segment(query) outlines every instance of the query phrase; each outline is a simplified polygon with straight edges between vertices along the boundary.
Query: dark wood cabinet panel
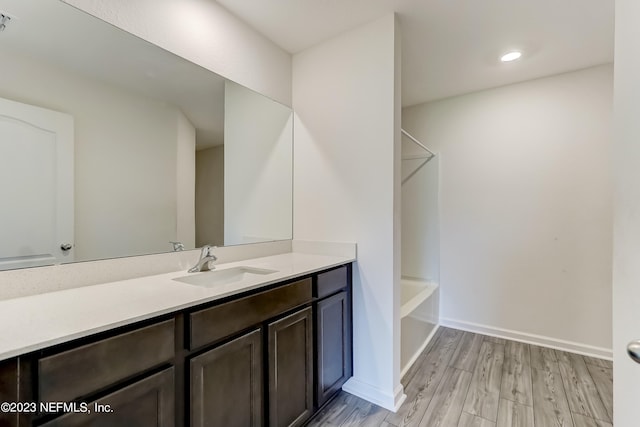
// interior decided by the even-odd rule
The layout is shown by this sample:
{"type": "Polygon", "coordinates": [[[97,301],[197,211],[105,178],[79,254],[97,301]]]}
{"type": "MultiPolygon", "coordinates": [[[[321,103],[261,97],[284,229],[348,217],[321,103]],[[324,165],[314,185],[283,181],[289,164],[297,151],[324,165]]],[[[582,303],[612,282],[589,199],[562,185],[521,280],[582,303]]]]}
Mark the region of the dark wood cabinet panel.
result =
{"type": "Polygon", "coordinates": [[[174,371],[172,367],[121,389],[98,400],[88,406],[90,413],[69,413],[44,424],[43,427],[112,427],[116,426],[139,427],[175,427],[174,404],[175,400],[174,391],[174,371]],[[111,412],[103,413],[95,411],[95,404],[102,405],[109,405],[111,412]]]}
{"type": "Polygon", "coordinates": [[[48,357],[40,359],[38,363],[38,374],[39,396],[42,401],[70,401],[92,393],[117,382],[142,373],[146,370],[159,366],[174,358],[175,323],[173,319],[105,339],[48,357]]]}
{"type": "Polygon", "coordinates": [[[190,362],[190,373],[191,383],[190,387],[191,427],[259,427],[263,425],[263,372],[262,331],[258,329],[251,332],[193,358],[190,362]]]}
{"type": "Polygon", "coordinates": [[[334,293],[347,288],[349,283],[349,272],[347,266],[343,266],[324,272],[317,274],[316,289],[313,295],[319,298],[323,298],[334,293]]]}
{"type": "Polygon", "coordinates": [[[266,291],[195,312],[190,315],[190,349],[195,349],[207,345],[274,317],[286,311],[311,301],[312,295],[312,284],[309,278],[266,291]]]}
{"type": "MultiPolygon", "coordinates": [[[[1,362],[0,363],[0,402],[16,402],[20,401],[18,394],[18,363],[17,359],[13,359],[1,362]]],[[[18,414],[6,413],[0,412],[0,427],[18,427],[18,414]]]]}
{"type": "Polygon", "coordinates": [[[309,307],[268,325],[268,389],[269,427],[293,427],[302,425],[311,415],[313,411],[313,327],[312,309],[309,307]]]}
{"type": "Polygon", "coordinates": [[[316,406],[321,406],[340,389],[352,373],[351,315],[349,297],[348,292],[341,292],[317,303],[316,312],[316,406]]]}

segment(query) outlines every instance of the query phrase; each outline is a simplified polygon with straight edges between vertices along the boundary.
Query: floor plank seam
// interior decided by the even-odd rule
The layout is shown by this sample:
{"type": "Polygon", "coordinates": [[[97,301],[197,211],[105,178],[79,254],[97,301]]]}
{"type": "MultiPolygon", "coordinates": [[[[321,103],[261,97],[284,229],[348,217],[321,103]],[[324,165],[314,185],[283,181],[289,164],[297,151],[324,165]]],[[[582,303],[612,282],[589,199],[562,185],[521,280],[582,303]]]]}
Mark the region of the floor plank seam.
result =
{"type": "MultiPolygon", "coordinates": [[[[595,387],[597,395],[600,399],[607,413],[607,415],[612,419],[608,420],[601,420],[600,418],[600,421],[605,421],[611,423],[613,422],[613,414],[609,414],[609,412],[607,408],[607,405],[605,405],[605,396],[603,396],[601,389],[597,385],[596,379],[593,375],[591,371],[587,368],[587,373],[588,373],[595,387]]],[[[597,369],[608,369],[610,368],[601,367],[597,365],[593,364],[590,366],[594,366],[597,369]]],[[[599,418],[594,418],[597,419],[599,418]]]]}

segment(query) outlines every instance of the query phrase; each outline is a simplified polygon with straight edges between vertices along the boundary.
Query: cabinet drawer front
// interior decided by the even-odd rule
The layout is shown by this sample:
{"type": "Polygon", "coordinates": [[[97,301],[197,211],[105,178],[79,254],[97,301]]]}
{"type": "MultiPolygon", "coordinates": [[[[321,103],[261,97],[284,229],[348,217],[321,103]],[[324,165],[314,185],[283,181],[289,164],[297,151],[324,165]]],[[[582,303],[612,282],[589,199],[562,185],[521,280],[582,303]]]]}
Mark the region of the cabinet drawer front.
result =
{"type": "Polygon", "coordinates": [[[348,270],[346,266],[344,266],[322,273],[318,274],[317,279],[316,294],[314,295],[321,299],[326,296],[348,287],[348,270]]]}
{"type": "Polygon", "coordinates": [[[295,307],[311,301],[312,295],[312,283],[310,278],[303,280],[216,306],[195,312],[190,315],[190,349],[195,349],[222,339],[266,320],[295,307]]]}
{"type": "Polygon", "coordinates": [[[40,401],[69,401],[84,396],[171,360],[174,356],[175,348],[174,342],[175,332],[174,319],[109,338],[39,360],[38,365],[38,384],[40,401]]]}
{"type": "Polygon", "coordinates": [[[89,413],[69,413],[43,425],[43,427],[83,427],[87,426],[98,427],[125,426],[170,427],[175,426],[174,368],[169,368],[108,395],[97,401],[88,404],[89,413]],[[108,405],[110,412],[97,412],[95,408],[104,407],[108,405]]]}

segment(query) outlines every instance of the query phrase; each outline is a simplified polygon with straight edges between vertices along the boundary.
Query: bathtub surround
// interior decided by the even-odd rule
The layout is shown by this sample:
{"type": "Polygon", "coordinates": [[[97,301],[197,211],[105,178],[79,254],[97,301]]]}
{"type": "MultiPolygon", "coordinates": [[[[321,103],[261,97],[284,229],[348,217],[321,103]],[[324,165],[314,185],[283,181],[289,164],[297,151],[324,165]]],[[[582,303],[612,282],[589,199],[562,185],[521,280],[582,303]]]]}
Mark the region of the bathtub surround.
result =
{"type": "MultiPolygon", "coordinates": [[[[441,154],[440,170],[441,258],[440,269],[441,323],[452,327],[601,356],[611,357],[611,258],[612,254],[611,169],[612,65],[604,65],[588,69],[410,107],[403,110],[403,127],[441,154]]],[[[428,232],[417,228],[414,232],[428,232]]]]}
{"type": "MultiPolygon", "coordinates": [[[[402,186],[402,275],[417,278],[422,278],[439,285],[440,277],[440,221],[439,198],[440,162],[444,161],[439,154],[422,167],[419,167],[424,160],[402,160],[403,181],[406,180],[402,186]],[[405,178],[413,174],[409,179],[405,178]]],[[[407,146],[406,139],[403,139],[403,157],[408,153],[425,154],[415,147],[407,146]]]]}
{"type": "Polygon", "coordinates": [[[389,409],[397,409],[404,397],[400,380],[400,342],[399,293],[393,285],[400,280],[399,251],[400,122],[399,83],[399,41],[395,17],[390,15],[294,55],[293,63],[293,105],[295,113],[294,188],[294,237],[303,240],[352,240],[358,242],[358,261],[354,266],[353,290],[354,350],[354,376],[343,389],[389,409]]]}
{"type": "Polygon", "coordinates": [[[402,184],[401,188],[402,218],[402,279],[400,285],[402,303],[401,308],[401,375],[407,372],[430,342],[439,324],[439,306],[440,260],[439,187],[439,167],[441,160],[441,153],[431,158],[425,158],[429,153],[405,136],[402,138],[402,184]]]}

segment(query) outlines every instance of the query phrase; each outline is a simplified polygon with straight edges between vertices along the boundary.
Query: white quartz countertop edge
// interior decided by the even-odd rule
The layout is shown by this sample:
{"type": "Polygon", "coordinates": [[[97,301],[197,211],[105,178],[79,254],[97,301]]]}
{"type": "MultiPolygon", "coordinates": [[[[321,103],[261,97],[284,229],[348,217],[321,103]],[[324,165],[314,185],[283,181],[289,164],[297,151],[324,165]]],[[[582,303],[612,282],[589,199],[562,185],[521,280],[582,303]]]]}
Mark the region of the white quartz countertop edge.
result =
{"type": "MultiPolygon", "coordinates": [[[[173,279],[189,275],[186,271],[180,271],[24,297],[0,301],[0,360],[6,359],[116,328],[167,314],[191,307],[298,277],[354,261],[349,257],[309,254],[293,252],[217,265],[215,269],[225,269],[240,266],[247,266],[275,270],[277,272],[266,275],[256,275],[244,280],[209,288],[191,285],[173,279]]],[[[195,274],[209,274],[204,272],[195,274]]]]}

